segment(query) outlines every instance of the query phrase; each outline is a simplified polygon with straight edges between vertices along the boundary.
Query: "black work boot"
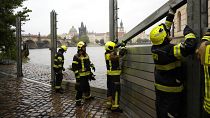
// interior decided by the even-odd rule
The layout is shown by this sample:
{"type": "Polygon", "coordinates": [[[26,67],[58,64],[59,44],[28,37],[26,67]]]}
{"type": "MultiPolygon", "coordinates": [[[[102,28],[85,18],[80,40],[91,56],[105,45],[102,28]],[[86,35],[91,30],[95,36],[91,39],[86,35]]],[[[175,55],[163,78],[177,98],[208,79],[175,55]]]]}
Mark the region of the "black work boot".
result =
{"type": "Polygon", "coordinates": [[[89,97],[84,99],[87,101],[94,100],[96,98],[92,96],[89,97]]]}
{"type": "Polygon", "coordinates": [[[61,88],[59,89],[54,90],[57,92],[55,93],[58,93],[63,94],[64,92],[65,91],[61,88]]]}
{"type": "Polygon", "coordinates": [[[81,106],[81,101],[76,101],[76,106],[81,106]]]}
{"type": "Polygon", "coordinates": [[[122,113],[124,111],[118,107],[116,108],[111,108],[112,113],[113,112],[117,112],[122,113]]]}

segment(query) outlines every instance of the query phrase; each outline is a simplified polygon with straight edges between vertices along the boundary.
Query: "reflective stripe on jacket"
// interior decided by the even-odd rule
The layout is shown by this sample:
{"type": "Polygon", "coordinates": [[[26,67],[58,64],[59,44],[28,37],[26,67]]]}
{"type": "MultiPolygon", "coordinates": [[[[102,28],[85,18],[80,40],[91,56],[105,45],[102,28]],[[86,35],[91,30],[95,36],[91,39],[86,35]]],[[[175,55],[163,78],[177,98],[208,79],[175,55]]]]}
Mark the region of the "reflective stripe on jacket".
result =
{"type": "Polygon", "coordinates": [[[112,59],[111,56],[110,58],[111,52],[105,52],[105,56],[107,71],[107,75],[120,75],[121,73],[121,71],[119,61],[119,55],[115,55],[116,57],[116,59],[112,59]]]}
{"type": "Polygon", "coordinates": [[[53,68],[56,69],[63,69],[64,60],[64,56],[63,56],[62,52],[59,51],[55,54],[54,59],[54,63],[53,68]]]}
{"type": "Polygon", "coordinates": [[[91,71],[91,67],[90,69],[91,64],[88,54],[85,54],[85,56],[77,54],[75,56],[74,54],[72,65],[72,70],[74,71],[75,75],[80,76],[86,76],[90,75],[91,71]]]}
{"type": "Polygon", "coordinates": [[[208,112],[210,115],[210,82],[209,67],[206,65],[204,65],[204,69],[205,81],[205,90],[204,101],[203,106],[206,112],[208,112]]]}
{"type": "MultiPolygon", "coordinates": [[[[158,90],[166,92],[181,92],[183,89],[183,76],[181,66],[182,68],[180,59],[184,56],[195,53],[194,52],[196,47],[196,43],[195,36],[193,33],[188,33],[190,34],[185,35],[185,41],[181,43],[174,45],[175,44],[170,44],[168,37],[166,37],[166,38],[162,44],[158,45],[153,45],[151,49],[152,55],[155,65],[155,73],[154,71],[155,77],[155,88],[158,90]]],[[[172,24],[174,16],[171,14],[167,16],[165,24],[169,31],[172,24]]]]}

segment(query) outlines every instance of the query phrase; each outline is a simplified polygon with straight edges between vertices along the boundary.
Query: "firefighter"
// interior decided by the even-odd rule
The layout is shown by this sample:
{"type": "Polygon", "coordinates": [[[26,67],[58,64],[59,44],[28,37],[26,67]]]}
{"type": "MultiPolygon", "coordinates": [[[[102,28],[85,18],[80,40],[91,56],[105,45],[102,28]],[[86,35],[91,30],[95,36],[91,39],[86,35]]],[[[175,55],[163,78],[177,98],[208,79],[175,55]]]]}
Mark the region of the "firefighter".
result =
{"type": "Polygon", "coordinates": [[[64,45],[63,44],[55,55],[54,59],[54,63],[53,67],[55,74],[56,77],[55,82],[55,89],[56,93],[63,93],[63,88],[62,90],[61,85],[63,77],[62,71],[65,71],[65,68],[63,67],[64,63],[64,58],[63,53],[67,51],[67,47],[64,45]]]}
{"type": "Polygon", "coordinates": [[[120,57],[122,57],[126,52],[125,48],[125,44],[120,46],[123,48],[120,51],[118,55],[118,53],[116,49],[115,50],[116,44],[114,42],[110,41],[108,41],[105,45],[105,51],[106,49],[105,56],[107,71],[107,105],[108,109],[111,109],[111,111],[116,112],[121,112],[123,111],[119,108],[119,104],[120,88],[120,76],[121,72],[120,63],[120,57]]]}
{"type": "Polygon", "coordinates": [[[185,27],[183,32],[185,39],[185,41],[181,43],[175,45],[170,43],[171,39],[169,36],[170,34],[170,29],[173,22],[175,12],[171,9],[170,9],[166,18],[165,24],[161,24],[153,28],[150,33],[150,39],[153,45],[152,44],[151,50],[153,58],[155,65],[155,72],[154,70],[155,79],[156,102],[157,117],[160,118],[180,118],[181,116],[181,110],[183,106],[181,106],[183,98],[183,82],[184,78],[182,77],[181,62],[181,58],[189,55],[194,53],[197,44],[196,37],[192,30],[187,26],[185,27]]]}
{"type": "Polygon", "coordinates": [[[203,79],[204,89],[205,87],[204,92],[205,90],[204,95],[204,96],[203,100],[204,98],[203,107],[204,109],[203,118],[210,118],[210,75],[209,71],[210,63],[209,57],[210,57],[210,29],[208,29],[206,33],[204,35],[201,41],[200,45],[196,51],[196,53],[201,62],[202,66],[203,64],[204,72],[204,78],[206,79],[203,79]]]}
{"type": "Polygon", "coordinates": [[[90,89],[89,80],[95,80],[94,76],[91,71],[91,67],[95,72],[95,69],[94,64],[92,64],[87,53],[86,52],[86,43],[82,42],[84,41],[79,41],[77,45],[77,50],[78,48],[77,54],[74,55],[72,65],[72,69],[75,75],[76,81],[75,88],[77,92],[76,95],[76,106],[80,106],[81,104],[83,94],[84,92],[84,99],[87,100],[93,99],[93,98],[90,93],[90,89]]]}

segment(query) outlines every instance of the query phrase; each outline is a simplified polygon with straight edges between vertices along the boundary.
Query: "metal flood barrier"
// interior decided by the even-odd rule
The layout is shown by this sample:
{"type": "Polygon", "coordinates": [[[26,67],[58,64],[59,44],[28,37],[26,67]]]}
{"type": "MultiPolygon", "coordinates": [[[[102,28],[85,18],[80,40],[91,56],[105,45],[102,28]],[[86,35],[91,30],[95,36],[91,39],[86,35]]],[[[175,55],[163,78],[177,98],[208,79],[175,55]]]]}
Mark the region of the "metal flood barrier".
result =
{"type": "MultiPolygon", "coordinates": [[[[157,118],[156,114],[155,101],[156,100],[154,84],[154,64],[151,53],[151,46],[146,46],[142,47],[134,47],[128,48],[128,54],[124,57],[123,62],[123,70],[121,84],[122,84],[121,89],[121,95],[120,104],[123,109],[128,115],[130,117],[137,118],[157,118]]],[[[126,41],[131,39],[151,26],[159,21],[166,16],[167,13],[170,6],[173,8],[179,8],[187,3],[187,24],[195,31],[196,35],[199,39],[202,35],[203,31],[208,25],[208,0],[169,0],[169,1],[140,23],[125,35],[121,40],[126,41]]],[[[201,71],[199,62],[195,55],[184,58],[184,65],[186,84],[185,89],[186,87],[186,111],[182,112],[186,112],[187,118],[201,118],[202,108],[202,87],[201,82],[204,80],[201,80],[202,75],[200,71],[201,71]]]]}

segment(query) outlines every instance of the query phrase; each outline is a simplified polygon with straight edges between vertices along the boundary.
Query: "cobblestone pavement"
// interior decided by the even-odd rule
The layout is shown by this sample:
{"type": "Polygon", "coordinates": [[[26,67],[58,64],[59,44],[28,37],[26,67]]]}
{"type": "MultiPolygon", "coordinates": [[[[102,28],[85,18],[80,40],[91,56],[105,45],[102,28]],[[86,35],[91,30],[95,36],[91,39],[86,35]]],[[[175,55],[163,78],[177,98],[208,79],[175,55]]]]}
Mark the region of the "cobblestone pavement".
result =
{"type": "MultiPolygon", "coordinates": [[[[26,77],[30,79],[45,83],[50,84],[51,72],[50,66],[40,65],[30,63],[27,63],[23,64],[23,73],[24,77],[26,77]]],[[[106,80],[105,78],[101,78],[101,76],[99,77],[97,77],[95,81],[91,81],[90,84],[90,86],[98,88],[106,89],[106,80]]],[[[64,76],[64,80],[70,81],[74,83],[75,82],[75,78],[73,72],[67,69],[65,69],[67,70],[63,72],[64,76]]]]}
{"type": "MultiPolygon", "coordinates": [[[[69,118],[67,117],[84,118],[92,118],[90,117],[99,118],[125,118],[126,116],[122,113],[113,113],[106,109],[105,104],[105,100],[96,98],[95,100],[83,102],[83,105],[80,107],[76,107],[74,99],[75,94],[73,92],[69,91],[62,94],[54,93],[49,85],[41,82],[36,82],[29,78],[28,79],[22,78],[24,79],[18,79],[14,77],[15,72],[14,70],[14,66],[0,66],[0,117],[5,118],[27,118],[25,117],[36,118],[60,117],[69,118]]],[[[46,77],[50,76],[44,73],[39,73],[42,68],[32,68],[35,69],[34,76],[30,74],[26,76],[39,80],[39,76],[46,76],[46,77]]],[[[28,72],[30,71],[30,68],[27,68],[28,72]]]]}

